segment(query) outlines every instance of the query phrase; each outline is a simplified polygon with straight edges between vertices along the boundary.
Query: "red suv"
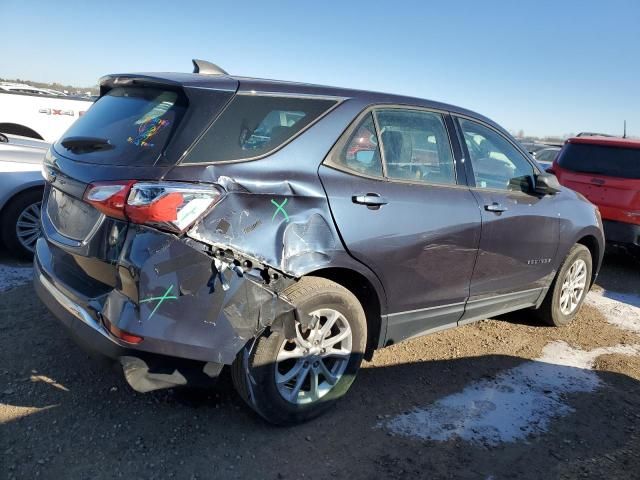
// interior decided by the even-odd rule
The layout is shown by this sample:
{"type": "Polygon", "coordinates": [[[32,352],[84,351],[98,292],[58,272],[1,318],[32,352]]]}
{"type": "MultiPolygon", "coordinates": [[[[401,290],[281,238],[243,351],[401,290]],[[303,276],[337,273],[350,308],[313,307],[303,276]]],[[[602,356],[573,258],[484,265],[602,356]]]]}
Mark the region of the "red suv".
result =
{"type": "Polygon", "coordinates": [[[605,234],[607,242],[640,248],[640,140],[598,136],[591,137],[577,137],[568,139],[549,171],[555,173],[561,184],[581,193],[599,208],[603,219],[605,234]]]}

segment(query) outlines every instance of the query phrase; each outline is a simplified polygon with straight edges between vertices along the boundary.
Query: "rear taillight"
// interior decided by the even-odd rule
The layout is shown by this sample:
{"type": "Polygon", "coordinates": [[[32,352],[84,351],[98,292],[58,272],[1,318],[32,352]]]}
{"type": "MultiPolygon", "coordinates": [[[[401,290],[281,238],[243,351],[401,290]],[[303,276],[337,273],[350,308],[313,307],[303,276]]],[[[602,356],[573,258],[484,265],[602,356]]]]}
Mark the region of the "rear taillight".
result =
{"type": "Polygon", "coordinates": [[[221,194],[220,190],[213,186],[175,182],[147,182],[126,181],[122,182],[110,182],[91,184],[85,194],[85,200],[107,216],[130,220],[135,223],[150,225],[155,227],[180,233],[188,228],[219,200],[221,194]]]}
{"type": "Polygon", "coordinates": [[[125,205],[130,188],[136,181],[129,181],[127,182],[109,182],[93,184],[89,185],[84,196],[85,200],[107,216],[123,219],[125,219],[125,205]]]}
{"type": "Polygon", "coordinates": [[[127,217],[134,222],[154,225],[158,227],[178,232],[184,231],[216,203],[220,196],[220,191],[215,187],[208,185],[199,185],[176,183],[137,183],[132,186],[125,209],[127,217]]]}

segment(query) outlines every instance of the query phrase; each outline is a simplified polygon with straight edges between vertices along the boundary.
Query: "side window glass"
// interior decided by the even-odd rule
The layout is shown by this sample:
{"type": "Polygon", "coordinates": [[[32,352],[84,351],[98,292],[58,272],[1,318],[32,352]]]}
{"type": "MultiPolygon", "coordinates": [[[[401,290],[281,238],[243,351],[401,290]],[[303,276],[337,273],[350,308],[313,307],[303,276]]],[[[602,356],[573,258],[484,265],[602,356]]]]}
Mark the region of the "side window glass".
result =
{"type": "Polygon", "coordinates": [[[460,118],[460,123],[469,154],[474,173],[476,186],[478,188],[496,189],[527,192],[532,190],[534,183],[534,169],[524,156],[508,141],[503,136],[491,129],[475,122],[460,118]]]}
{"type": "Polygon", "coordinates": [[[384,109],[376,112],[388,177],[393,179],[442,184],[456,184],[454,161],[449,140],[442,116],[436,113],[413,110],[391,109],[384,109]]]}
{"type": "Polygon", "coordinates": [[[260,122],[256,128],[239,139],[242,150],[251,150],[262,149],[269,144],[274,142],[276,139],[292,129],[298,121],[302,120],[307,115],[304,111],[271,110],[260,122]]]}
{"type": "Polygon", "coordinates": [[[229,104],[193,148],[185,163],[208,163],[255,158],[269,153],[284,144],[335,105],[336,101],[332,100],[241,94],[236,94],[229,104]]]}
{"type": "Polygon", "coordinates": [[[368,114],[362,119],[360,123],[352,132],[344,146],[333,160],[333,162],[356,172],[372,176],[382,177],[382,166],[376,131],[372,115],[368,114]]]}

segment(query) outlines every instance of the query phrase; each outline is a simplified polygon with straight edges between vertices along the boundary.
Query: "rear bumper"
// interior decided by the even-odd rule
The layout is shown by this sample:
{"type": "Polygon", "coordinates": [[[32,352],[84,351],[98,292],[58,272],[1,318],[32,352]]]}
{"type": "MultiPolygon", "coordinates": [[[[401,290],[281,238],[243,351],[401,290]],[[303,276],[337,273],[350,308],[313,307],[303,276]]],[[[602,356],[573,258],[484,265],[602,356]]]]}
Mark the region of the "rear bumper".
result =
{"type": "Polygon", "coordinates": [[[136,350],[112,337],[95,315],[89,308],[78,303],[57,287],[45,276],[36,258],[34,265],[34,288],[39,298],[66,328],[77,343],[88,352],[116,360],[122,365],[126,380],[134,390],[141,392],[186,385],[213,386],[224,365],[172,357],[136,350]]]}
{"type": "Polygon", "coordinates": [[[603,220],[604,229],[606,241],[612,243],[626,245],[634,245],[640,247],[640,225],[637,225],[623,222],[608,220],[603,220]]]}
{"type": "MultiPolygon", "coordinates": [[[[274,329],[283,328],[297,318],[295,307],[275,291],[275,285],[267,285],[251,271],[237,272],[229,268],[218,270],[211,257],[192,241],[186,241],[175,236],[144,227],[130,231],[121,253],[113,263],[112,271],[116,272],[115,288],[102,283],[100,288],[91,285],[95,270],[92,256],[72,255],[45,237],[38,240],[34,257],[34,286],[41,300],[86,349],[127,363],[126,359],[145,359],[154,365],[196,362],[201,372],[204,364],[213,373],[234,361],[238,352],[252,339],[267,327],[274,329]],[[144,339],[140,343],[130,344],[115,336],[105,328],[106,324],[144,339]]],[[[138,361],[128,363],[139,370],[138,361]]]]}
{"type": "Polygon", "coordinates": [[[128,347],[112,338],[101,323],[90,313],[88,308],[75,301],[53,284],[43,272],[37,258],[34,262],[34,287],[37,294],[40,299],[54,316],[70,331],[76,341],[87,350],[113,359],[117,359],[131,353],[128,347]]]}

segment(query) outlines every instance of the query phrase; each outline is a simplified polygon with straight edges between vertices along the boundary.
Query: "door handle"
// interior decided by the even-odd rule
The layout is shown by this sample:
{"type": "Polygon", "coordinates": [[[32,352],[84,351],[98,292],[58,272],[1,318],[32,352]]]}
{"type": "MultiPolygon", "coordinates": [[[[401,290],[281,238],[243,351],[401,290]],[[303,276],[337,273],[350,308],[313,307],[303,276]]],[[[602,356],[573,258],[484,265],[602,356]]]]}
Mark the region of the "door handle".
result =
{"type": "Polygon", "coordinates": [[[483,207],[487,211],[498,213],[504,212],[508,210],[508,208],[496,202],[491,203],[493,204],[488,204],[483,207]]]}
{"type": "Polygon", "coordinates": [[[365,194],[357,195],[352,196],[352,202],[358,204],[365,205],[372,209],[377,209],[384,205],[388,203],[385,198],[376,193],[369,193],[365,194]]]}

